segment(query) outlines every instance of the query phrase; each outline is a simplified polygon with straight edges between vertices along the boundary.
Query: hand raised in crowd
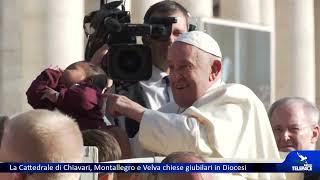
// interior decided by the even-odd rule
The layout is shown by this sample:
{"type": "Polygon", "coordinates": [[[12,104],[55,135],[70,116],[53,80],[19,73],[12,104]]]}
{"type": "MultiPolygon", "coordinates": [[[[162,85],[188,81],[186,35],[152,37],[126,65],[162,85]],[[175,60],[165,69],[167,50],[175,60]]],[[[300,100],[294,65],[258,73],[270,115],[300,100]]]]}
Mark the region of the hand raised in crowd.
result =
{"type": "Polygon", "coordinates": [[[51,102],[56,103],[58,99],[59,94],[60,93],[51,88],[47,87],[47,88],[41,98],[41,99],[45,99],[46,98],[50,100],[51,102]]]}
{"type": "Polygon", "coordinates": [[[124,96],[119,95],[106,92],[107,93],[102,94],[101,98],[103,103],[105,104],[106,113],[107,113],[114,117],[123,116],[125,116],[135,120],[138,122],[140,122],[142,118],[142,116],[145,110],[145,108],[137,103],[124,96]]]}

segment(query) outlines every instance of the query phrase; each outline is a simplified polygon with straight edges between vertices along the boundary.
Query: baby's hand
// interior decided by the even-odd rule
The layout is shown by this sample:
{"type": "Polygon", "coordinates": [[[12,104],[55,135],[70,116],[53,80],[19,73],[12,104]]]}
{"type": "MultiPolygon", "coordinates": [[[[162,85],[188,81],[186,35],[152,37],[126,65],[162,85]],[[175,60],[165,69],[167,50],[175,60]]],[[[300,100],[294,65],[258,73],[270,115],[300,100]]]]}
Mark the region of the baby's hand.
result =
{"type": "Polygon", "coordinates": [[[60,67],[56,65],[56,66],[51,65],[47,68],[52,69],[58,71],[63,72],[63,68],[62,70],[60,67]]]}
{"type": "Polygon", "coordinates": [[[41,98],[42,99],[46,99],[44,98],[50,99],[48,100],[54,103],[56,103],[58,99],[59,94],[60,93],[56,91],[51,88],[47,87],[47,88],[41,98]]]}

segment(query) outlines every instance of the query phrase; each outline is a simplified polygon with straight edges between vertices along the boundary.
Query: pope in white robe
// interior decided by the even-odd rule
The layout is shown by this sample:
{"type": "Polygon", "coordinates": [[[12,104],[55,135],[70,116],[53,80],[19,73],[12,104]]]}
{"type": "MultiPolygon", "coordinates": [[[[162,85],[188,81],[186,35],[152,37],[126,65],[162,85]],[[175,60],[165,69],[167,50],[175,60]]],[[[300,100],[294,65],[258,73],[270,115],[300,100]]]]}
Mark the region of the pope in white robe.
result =
{"type": "MultiPolygon", "coordinates": [[[[149,151],[165,155],[179,151],[191,151],[207,157],[228,158],[252,160],[279,160],[280,158],[266,111],[262,103],[254,93],[248,88],[239,84],[224,84],[221,80],[221,52],[219,47],[215,40],[207,34],[199,31],[193,31],[180,35],[169,50],[168,59],[170,74],[170,83],[175,101],[177,103],[171,103],[159,109],[158,111],[146,109],[124,97],[118,95],[110,94],[104,95],[107,99],[107,112],[114,116],[125,115],[141,123],[138,137],[141,147],[149,151]]],[[[243,173],[237,174],[231,179],[267,179],[271,180],[284,179],[283,174],[258,173],[243,173]]]]}

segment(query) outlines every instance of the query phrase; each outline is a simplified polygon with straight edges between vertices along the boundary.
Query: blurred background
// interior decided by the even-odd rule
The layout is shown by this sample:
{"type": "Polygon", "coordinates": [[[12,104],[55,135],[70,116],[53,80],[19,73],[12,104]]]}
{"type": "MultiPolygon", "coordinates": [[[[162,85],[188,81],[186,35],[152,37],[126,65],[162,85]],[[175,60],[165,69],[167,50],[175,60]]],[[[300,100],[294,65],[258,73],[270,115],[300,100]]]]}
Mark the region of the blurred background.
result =
{"type": "MultiPolygon", "coordinates": [[[[253,90],[268,108],[273,101],[284,96],[302,96],[320,106],[320,0],[187,0],[176,0],[190,11],[192,23],[196,24],[198,28],[207,32],[217,40],[221,47],[224,59],[223,63],[224,72],[223,77],[226,82],[230,83],[235,82],[245,84],[253,90]]],[[[0,0],[0,115],[11,115],[31,108],[27,103],[25,93],[29,85],[44,68],[51,66],[58,66],[64,68],[73,62],[83,60],[86,40],[82,26],[84,16],[94,10],[99,10],[100,0],[0,0]]],[[[126,0],[126,10],[130,10],[132,17],[132,23],[142,23],[144,14],[148,8],[160,0],[126,0]]]]}

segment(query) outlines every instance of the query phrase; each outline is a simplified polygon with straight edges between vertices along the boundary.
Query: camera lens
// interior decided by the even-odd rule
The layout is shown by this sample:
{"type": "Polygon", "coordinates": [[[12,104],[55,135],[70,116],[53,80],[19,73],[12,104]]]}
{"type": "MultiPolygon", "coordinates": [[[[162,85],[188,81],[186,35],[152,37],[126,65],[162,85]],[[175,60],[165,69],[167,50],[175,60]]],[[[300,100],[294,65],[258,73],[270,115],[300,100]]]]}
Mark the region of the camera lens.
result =
{"type": "Polygon", "coordinates": [[[118,67],[124,72],[131,73],[135,73],[142,65],[141,59],[141,55],[136,52],[129,50],[127,51],[123,51],[118,57],[118,67]]]}
{"type": "Polygon", "coordinates": [[[115,44],[110,46],[110,48],[107,54],[108,58],[107,63],[107,71],[109,76],[114,80],[131,80],[135,81],[140,80],[148,80],[151,76],[152,70],[151,51],[149,47],[141,45],[133,44],[115,44]]]}

